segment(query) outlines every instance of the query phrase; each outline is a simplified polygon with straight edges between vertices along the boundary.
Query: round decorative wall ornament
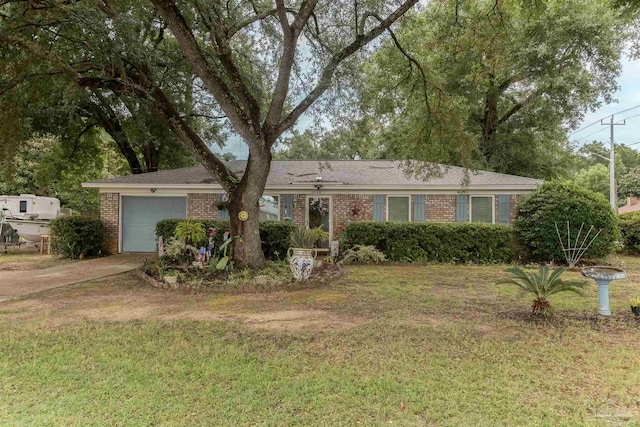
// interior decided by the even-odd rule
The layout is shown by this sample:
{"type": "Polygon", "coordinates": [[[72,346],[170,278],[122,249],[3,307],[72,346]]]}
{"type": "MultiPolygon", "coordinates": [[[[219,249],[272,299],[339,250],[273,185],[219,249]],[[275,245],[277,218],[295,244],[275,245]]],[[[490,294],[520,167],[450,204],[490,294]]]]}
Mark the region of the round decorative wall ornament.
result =
{"type": "Polygon", "coordinates": [[[249,216],[248,212],[243,210],[238,213],[238,219],[241,221],[246,221],[249,217],[249,216]]]}

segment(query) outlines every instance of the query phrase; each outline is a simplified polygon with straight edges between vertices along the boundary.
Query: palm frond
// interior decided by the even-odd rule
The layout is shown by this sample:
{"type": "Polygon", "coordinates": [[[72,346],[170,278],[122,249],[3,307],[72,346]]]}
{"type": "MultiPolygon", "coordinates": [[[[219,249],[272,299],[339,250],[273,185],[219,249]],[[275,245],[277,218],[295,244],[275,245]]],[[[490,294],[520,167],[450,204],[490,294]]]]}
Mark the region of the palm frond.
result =
{"type": "MultiPolygon", "coordinates": [[[[521,268],[517,267],[513,267],[506,270],[512,276],[501,280],[495,284],[508,284],[517,286],[524,293],[529,293],[534,295],[536,301],[546,301],[549,296],[562,292],[572,292],[582,296],[584,288],[588,285],[587,281],[574,279],[566,280],[562,280],[561,275],[566,272],[566,268],[561,267],[551,271],[548,266],[542,265],[537,273],[528,272],[521,268]]],[[[539,312],[536,308],[538,306],[534,304],[533,312],[539,312]]]]}

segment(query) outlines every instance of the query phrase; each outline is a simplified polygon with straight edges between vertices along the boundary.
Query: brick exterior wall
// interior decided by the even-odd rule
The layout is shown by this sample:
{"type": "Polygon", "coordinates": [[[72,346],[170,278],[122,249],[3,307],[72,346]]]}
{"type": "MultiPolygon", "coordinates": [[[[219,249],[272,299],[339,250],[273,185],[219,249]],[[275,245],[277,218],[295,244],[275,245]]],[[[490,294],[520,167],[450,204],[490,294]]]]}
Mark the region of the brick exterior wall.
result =
{"type": "Polygon", "coordinates": [[[334,239],[339,239],[346,227],[348,221],[373,221],[373,195],[369,194],[341,194],[332,196],[333,210],[333,229],[334,239]],[[354,215],[354,211],[359,211],[357,215],[354,215]]]}
{"type": "MultiPolygon", "coordinates": [[[[332,203],[333,239],[339,239],[346,227],[347,221],[373,221],[373,194],[338,194],[331,195],[332,203]],[[359,208],[359,215],[354,215],[354,208],[359,208]]],[[[119,193],[100,193],[100,218],[105,228],[105,254],[116,254],[119,249],[119,193]]],[[[432,222],[456,222],[456,194],[431,194],[425,196],[425,221],[432,222]]],[[[217,193],[188,193],[187,198],[187,217],[194,219],[207,219],[214,220],[218,218],[217,193]]],[[[294,194],[294,224],[305,227],[307,196],[303,194],[294,194]]],[[[510,222],[514,222],[517,202],[524,196],[518,195],[511,195],[509,216],[510,222]]],[[[494,212],[496,224],[499,213],[498,197],[496,194],[494,212]]],[[[415,196],[411,196],[412,201],[410,211],[411,220],[414,221],[414,210],[415,196]]],[[[284,218],[283,205],[283,194],[280,194],[280,218],[284,218]]]]}
{"type": "Polygon", "coordinates": [[[447,194],[445,195],[427,195],[425,203],[426,204],[425,215],[427,222],[456,222],[456,194],[447,194]]]}
{"type": "Polygon", "coordinates": [[[105,232],[105,239],[104,252],[107,254],[117,254],[119,249],[119,193],[100,193],[100,219],[103,224],[105,232]]]}
{"type": "Polygon", "coordinates": [[[217,205],[218,201],[218,195],[209,193],[189,193],[187,196],[187,216],[189,219],[210,220],[216,220],[218,217],[218,209],[217,205]]]}
{"type": "Polygon", "coordinates": [[[303,227],[306,225],[306,195],[302,194],[295,194],[294,197],[293,220],[293,224],[303,227]]]}

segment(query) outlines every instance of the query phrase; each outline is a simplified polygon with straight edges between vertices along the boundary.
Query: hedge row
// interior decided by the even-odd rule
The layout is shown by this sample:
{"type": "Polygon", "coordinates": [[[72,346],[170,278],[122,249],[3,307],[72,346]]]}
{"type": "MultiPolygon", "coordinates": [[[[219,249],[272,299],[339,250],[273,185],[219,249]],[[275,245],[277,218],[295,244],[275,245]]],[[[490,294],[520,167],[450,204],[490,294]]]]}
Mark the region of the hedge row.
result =
{"type": "Polygon", "coordinates": [[[73,259],[91,256],[96,256],[101,255],[104,242],[104,234],[102,225],[99,219],[94,219],[82,217],[71,216],[58,218],[51,221],[50,226],[52,236],[51,245],[52,251],[64,257],[73,259]]]}
{"type": "MultiPolygon", "coordinates": [[[[296,227],[292,224],[287,222],[271,221],[265,221],[260,223],[260,235],[262,242],[262,247],[265,257],[269,259],[283,259],[286,255],[289,246],[291,232],[296,227]]],[[[173,236],[177,225],[183,219],[167,219],[159,221],[156,225],[156,236],[162,236],[164,241],[166,241],[173,236]]],[[[230,230],[229,221],[199,220],[204,226],[206,230],[213,228],[218,231],[216,238],[216,245],[221,244],[224,232],[230,230]]]]}
{"type": "Polygon", "coordinates": [[[640,212],[631,212],[629,213],[621,214],[619,217],[619,224],[623,247],[624,251],[631,254],[640,254],[640,212]]]}
{"type": "Polygon", "coordinates": [[[510,262],[516,258],[511,240],[511,228],[506,225],[467,223],[406,223],[384,222],[354,222],[347,227],[347,235],[343,243],[346,250],[357,244],[372,245],[384,253],[389,260],[397,262],[456,262],[461,263],[472,262],[477,263],[510,262]]]}

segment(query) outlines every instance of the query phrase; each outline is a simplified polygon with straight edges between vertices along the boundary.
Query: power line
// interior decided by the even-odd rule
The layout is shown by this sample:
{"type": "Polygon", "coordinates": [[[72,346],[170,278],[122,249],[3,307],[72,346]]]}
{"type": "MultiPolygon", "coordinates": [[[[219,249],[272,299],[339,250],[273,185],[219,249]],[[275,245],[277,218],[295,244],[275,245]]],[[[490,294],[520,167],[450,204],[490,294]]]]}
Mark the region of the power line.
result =
{"type": "Polygon", "coordinates": [[[626,120],[637,117],[640,117],[640,114],[638,114],[628,117],[622,119],[622,120],[626,120]]]}
{"type": "Polygon", "coordinates": [[[598,130],[589,134],[589,135],[582,137],[578,139],[575,139],[575,141],[580,141],[590,137],[591,136],[603,131],[607,130],[606,128],[602,128],[598,130]]]}
{"type": "Polygon", "coordinates": [[[617,115],[633,110],[637,108],[640,108],[640,104],[634,106],[624,110],[608,115],[594,122],[575,131],[569,134],[568,136],[571,136],[588,128],[597,124],[601,123],[601,121],[613,115],[617,115]]]}

